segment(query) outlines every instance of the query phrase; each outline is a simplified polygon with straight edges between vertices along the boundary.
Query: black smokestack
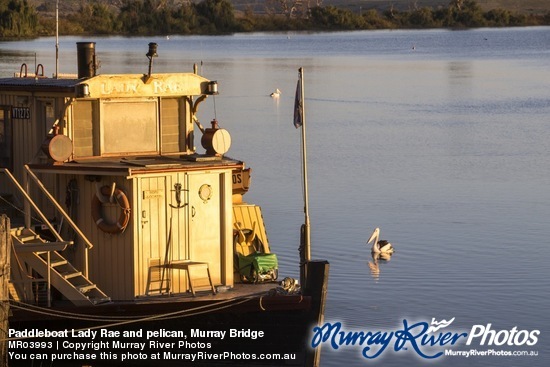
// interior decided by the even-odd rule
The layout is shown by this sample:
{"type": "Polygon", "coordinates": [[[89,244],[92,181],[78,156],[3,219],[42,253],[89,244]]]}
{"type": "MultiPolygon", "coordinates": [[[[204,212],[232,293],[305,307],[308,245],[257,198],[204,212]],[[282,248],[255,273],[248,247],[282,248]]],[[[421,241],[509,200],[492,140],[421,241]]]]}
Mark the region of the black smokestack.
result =
{"type": "Polygon", "coordinates": [[[95,51],[95,42],[77,42],[77,53],[78,75],[78,79],[94,77],[96,74],[95,51]]]}

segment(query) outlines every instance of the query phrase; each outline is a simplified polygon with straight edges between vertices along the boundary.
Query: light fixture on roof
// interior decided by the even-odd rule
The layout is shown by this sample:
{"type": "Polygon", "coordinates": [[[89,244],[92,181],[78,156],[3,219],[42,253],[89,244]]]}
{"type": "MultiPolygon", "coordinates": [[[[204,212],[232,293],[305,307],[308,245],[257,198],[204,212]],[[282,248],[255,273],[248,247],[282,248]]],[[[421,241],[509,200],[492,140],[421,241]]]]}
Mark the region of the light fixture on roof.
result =
{"type": "Polygon", "coordinates": [[[90,97],[90,92],[89,85],[85,83],[81,83],[81,84],[76,85],[75,89],[75,93],[77,98],[85,98],[90,97]]]}
{"type": "Polygon", "coordinates": [[[219,94],[218,89],[218,85],[217,81],[210,81],[209,83],[208,81],[207,87],[206,94],[211,95],[215,95],[219,94]]]}
{"type": "Polygon", "coordinates": [[[149,49],[147,54],[145,55],[148,57],[149,61],[149,67],[147,76],[148,78],[150,77],[152,73],[152,69],[153,59],[154,57],[158,57],[157,50],[157,43],[155,43],[151,42],[150,44],[149,42],[149,49]]]}

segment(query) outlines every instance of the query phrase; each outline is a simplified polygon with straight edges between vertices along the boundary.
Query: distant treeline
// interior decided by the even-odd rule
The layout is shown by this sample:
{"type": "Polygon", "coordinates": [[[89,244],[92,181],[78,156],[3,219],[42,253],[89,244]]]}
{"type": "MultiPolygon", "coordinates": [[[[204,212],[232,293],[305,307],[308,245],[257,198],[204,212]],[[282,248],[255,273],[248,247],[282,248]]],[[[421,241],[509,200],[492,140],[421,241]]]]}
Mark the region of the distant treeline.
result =
{"type": "MultiPolygon", "coordinates": [[[[229,0],[204,0],[198,3],[177,1],[155,0],[124,0],[122,6],[118,9],[111,8],[103,3],[93,2],[81,6],[78,12],[63,16],[59,23],[59,32],[63,35],[164,35],[173,34],[219,34],[239,32],[306,30],[314,31],[333,30],[389,29],[406,28],[439,28],[500,27],[536,25],[550,25],[550,12],[545,15],[529,15],[502,9],[495,9],[485,13],[474,0],[452,0],[447,7],[429,8],[430,7],[414,8],[407,11],[399,11],[391,7],[382,12],[375,9],[365,10],[358,12],[332,6],[302,7],[303,2],[295,0],[270,0],[263,14],[255,13],[251,10],[237,13],[229,0]]],[[[0,0],[0,37],[34,37],[55,34],[55,17],[39,17],[37,11],[25,0],[0,0]]],[[[55,9],[55,1],[44,2],[51,14],[55,9]]]]}

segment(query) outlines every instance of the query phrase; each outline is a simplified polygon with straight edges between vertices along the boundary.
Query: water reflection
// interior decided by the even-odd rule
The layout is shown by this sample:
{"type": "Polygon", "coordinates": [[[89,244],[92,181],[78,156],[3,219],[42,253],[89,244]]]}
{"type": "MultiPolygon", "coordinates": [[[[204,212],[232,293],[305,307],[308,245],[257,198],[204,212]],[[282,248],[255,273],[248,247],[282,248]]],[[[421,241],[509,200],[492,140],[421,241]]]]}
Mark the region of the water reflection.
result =
{"type": "Polygon", "coordinates": [[[453,102],[467,100],[472,97],[474,81],[474,69],[473,62],[469,60],[460,60],[458,61],[450,61],[447,65],[447,71],[449,94],[449,101],[453,102]]]}
{"type": "Polygon", "coordinates": [[[448,75],[451,80],[466,79],[470,79],[474,76],[472,61],[460,60],[462,61],[450,61],[447,66],[448,68],[448,75]]]}
{"type": "Polygon", "coordinates": [[[390,261],[393,254],[394,253],[377,253],[371,252],[372,257],[372,261],[368,261],[368,265],[371,273],[371,275],[375,280],[379,280],[380,276],[380,263],[385,263],[390,261]]]}
{"type": "Polygon", "coordinates": [[[280,90],[277,88],[269,95],[273,101],[273,105],[276,111],[278,112],[280,104],[280,98],[282,94],[281,90],[280,90]]]}

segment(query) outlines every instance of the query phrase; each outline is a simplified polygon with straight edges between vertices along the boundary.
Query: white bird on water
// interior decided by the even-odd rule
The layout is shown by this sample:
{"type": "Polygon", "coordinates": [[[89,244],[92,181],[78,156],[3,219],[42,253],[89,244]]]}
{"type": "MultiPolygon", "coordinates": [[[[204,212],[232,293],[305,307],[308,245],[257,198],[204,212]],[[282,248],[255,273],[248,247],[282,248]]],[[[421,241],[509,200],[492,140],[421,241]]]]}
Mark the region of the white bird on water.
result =
{"type": "Polygon", "coordinates": [[[379,240],[380,230],[379,228],[375,228],[375,229],[372,234],[367,243],[368,244],[372,242],[373,243],[371,251],[374,253],[383,253],[390,254],[394,252],[394,249],[390,242],[389,242],[385,240],[379,240]]]}
{"type": "Polygon", "coordinates": [[[273,98],[278,98],[280,96],[281,92],[279,89],[276,89],[275,92],[274,92],[269,95],[273,98]]]}

